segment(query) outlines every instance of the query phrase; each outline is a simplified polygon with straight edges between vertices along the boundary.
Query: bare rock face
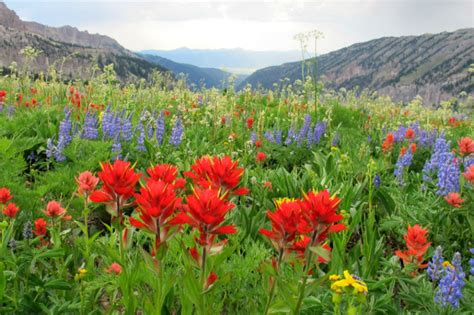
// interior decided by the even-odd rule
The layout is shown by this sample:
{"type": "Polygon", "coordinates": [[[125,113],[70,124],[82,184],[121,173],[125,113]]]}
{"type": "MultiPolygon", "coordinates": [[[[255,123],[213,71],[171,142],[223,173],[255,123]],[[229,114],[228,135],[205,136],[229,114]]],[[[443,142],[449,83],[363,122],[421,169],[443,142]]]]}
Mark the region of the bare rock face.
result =
{"type": "Polygon", "coordinates": [[[80,31],[72,26],[52,27],[33,22],[22,21],[14,11],[9,9],[4,3],[0,1],[0,68],[7,68],[13,61],[21,66],[25,61],[20,52],[23,48],[30,46],[42,51],[34,64],[29,64],[30,71],[37,72],[47,71],[48,67],[61,65],[61,72],[67,79],[78,78],[90,78],[91,73],[86,72],[96,63],[101,67],[108,64],[113,63],[119,78],[125,81],[138,78],[146,78],[154,70],[163,71],[167,70],[145,60],[140,56],[126,49],[113,39],[104,35],[90,34],[86,31],[80,31]]]}
{"type": "MultiPolygon", "coordinates": [[[[407,102],[418,95],[422,97],[426,104],[433,104],[458,96],[463,91],[470,95],[474,95],[474,74],[468,71],[470,65],[474,63],[474,28],[436,34],[428,34],[417,36],[387,37],[353,45],[321,56],[317,58],[317,76],[323,78],[326,87],[336,90],[342,88],[376,91],[380,94],[390,96],[393,100],[407,102]]],[[[250,76],[242,83],[241,87],[248,83],[254,86],[258,84],[270,89],[274,83],[278,83],[285,78],[289,78],[289,83],[301,78],[301,62],[293,62],[274,67],[265,68],[257,71],[250,76]]]]}

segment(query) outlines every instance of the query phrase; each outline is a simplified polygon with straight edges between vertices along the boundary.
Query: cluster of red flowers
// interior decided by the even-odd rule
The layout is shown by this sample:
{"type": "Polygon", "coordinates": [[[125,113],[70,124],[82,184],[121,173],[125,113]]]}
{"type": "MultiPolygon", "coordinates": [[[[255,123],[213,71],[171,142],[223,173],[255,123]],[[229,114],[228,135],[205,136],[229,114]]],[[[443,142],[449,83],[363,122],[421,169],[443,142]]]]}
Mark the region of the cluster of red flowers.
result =
{"type": "Polygon", "coordinates": [[[0,90],[0,102],[4,102],[7,94],[8,93],[4,90],[0,90]]]}
{"type": "Polygon", "coordinates": [[[19,209],[16,205],[15,203],[10,202],[10,200],[14,198],[11,194],[10,190],[8,188],[2,187],[4,188],[0,188],[0,209],[4,215],[12,219],[14,219],[19,211],[19,209]]]}
{"type": "Polygon", "coordinates": [[[393,145],[395,138],[393,134],[394,133],[388,133],[383,143],[382,144],[382,150],[384,153],[390,151],[393,147],[393,145]]]}
{"type": "MultiPolygon", "coordinates": [[[[272,230],[261,229],[260,233],[267,236],[279,254],[279,260],[283,259],[292,252],[296,253],[298,257],[304,258],[306,252],[308,247],[313,248],[319,246],[330,252],[330,247],[325,243],[329,234],[340,232],[346,228],[345,224],[339,223],[344,217],[337,212],[340,200],[337,196],[331,196],[327,190],[317,192],[310,191],[302,199],[292,200],[285,200],[277,205],[276,212],[268,211],[266,216],[270,219],[272,226],[272,230]]],[[[325,262],[324,257],[318,257],[317,262],[325,262]]]]}
{"type": "MultiPolygon", "coordinates": [[[[135,227],[146,231],[154,235],[155,241],[151,255],[157,257],[158,252],[168,240],[180,230],[182,225],[189,225],[199,233],[195,243],[203,248],[201,257],[195,248],[189,252],[198,262],[199,258],[218,253],[226,243],[226,239],[218,239],[221,235],[237,233],[234,225],[225,224],[226,215],[235,205],[228,199],[232,196],[240,196],[248,193],[248,189],[238,187],[245,169],[238,167],[238,163],[227,156],[221,158],[205,156],[195,161],[190,171],[183,173],[193,182],[192,193],[183,198],[179,197],[185,190],[186,180],[178,177],[178,169],[172,164],[160,164],[147,169],[148,177],[144,177],[144,183],[136,194],[136,186],[142,175],[135,172],[134,167],[128,162],[117,160],[112,164],[108,163],[102,164],[102,171],[98,173],[98,180],[89,172],[82,173],[76,180],[79,186],[78,193],[88,198],[93,202],[106,204],[108,210],[113,218],[118,218],[121,225],[124,221],[123,208],[129,206],[135,206],[137,215],[129,218],[130,224],[135,227]],[[100,189],[94,190],[99,180],[103,183],[100,189]],[[134,202],[129,201],[132,197],[136,198],[134,202]]],[[[203,286],[208,287],[217,279],[217,275],[211,271],[203,286]]],[[[205,264],[202,262],[197,265],[205,264]]]]}
{"type": "Polygon", "coordinates": [[[422,228],[417,224],[413,226],[414,227],[409,226],[407,232],[404,237],[406,244],[407,249],[403,251],[399,250],[396,251],[395,254],[402,259],[405,267],[411,265],[416,267],[416,269],[410,273],[413,275],[416,275],[416,270],[422,268],[426,268],[428,264],[423,264],[425,253],[432,242],[427,242],[426,234],[429,232],[425,229],[422,228]]]}

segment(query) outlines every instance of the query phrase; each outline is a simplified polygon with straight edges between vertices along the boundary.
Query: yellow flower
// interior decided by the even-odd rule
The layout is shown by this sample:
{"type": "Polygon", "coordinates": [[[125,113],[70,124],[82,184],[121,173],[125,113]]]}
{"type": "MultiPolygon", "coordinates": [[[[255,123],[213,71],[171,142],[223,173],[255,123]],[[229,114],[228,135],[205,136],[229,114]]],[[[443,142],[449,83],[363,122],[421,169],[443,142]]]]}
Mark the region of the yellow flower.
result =
{"type": "Polygon", "coordinates": [[[104,114],[104,111],[102,111],[103,112],[100,112],[99,116],[98,119],[99,117],[99,122],[102,122],[104,114]]]}
{"type": "Polygon", "coordinates": [[[445,268],[449,266],[450,268],[454,269],[454,266],[448,261],[444,261],[442,264],[444,268],[445,266],[445,268]]]}
{"type": "Polygon", "coordinates": [[[343,288],[351,286],[352,287],[359,293],[367,293],[368,291],[367,285],[362,281],[360,280],[355,279],[346,269],[344,272],[344,279],[336,281],[331,285],[331,289],[337,292],[341,292],[343,288]]]}
{"type": "Polygon", "coordinates": [[[340,279],[340,276],[338,275],[330,275],[329,279],[332,281],[336,281],[340,279]]]}
{"type": "Polygon", "coordinates": [[[79,267],[77,274],[75,276],[75,280],[78,281],[84,278],[88,271],[87,270],[87,269],[81,267],[80,269],[79,267]]]}

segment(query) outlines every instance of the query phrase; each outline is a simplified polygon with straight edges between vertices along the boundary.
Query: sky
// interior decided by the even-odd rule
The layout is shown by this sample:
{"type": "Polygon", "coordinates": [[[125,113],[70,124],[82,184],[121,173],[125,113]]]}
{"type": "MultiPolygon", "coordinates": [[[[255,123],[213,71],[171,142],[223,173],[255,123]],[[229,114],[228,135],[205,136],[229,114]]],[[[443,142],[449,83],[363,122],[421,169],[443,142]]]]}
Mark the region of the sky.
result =
{"type": "Polygon", "coordinates": [[[474,1],[454,0],[317,0],[310,1],[290,0],[243,1],[183,0],[166,1],[104,0],[93,1],[79,0],[4,0],[8,7],[16,11],[20,18],[52,26],[72,25],[92,33],[98,33],[110,36],[127,48],[136,51],[148,49],[170,50],[181,47],[200,49],[234,48],[238,47],[250,50],[266,51],[271,50],[283,51],[299,49],[299,43],[293,38],[296,34],[317,29],[323,33],[325,37],[318,40],[318,53],[326,53],[352,44],[386,36],[418,35],[474,27],[474,1]]]}

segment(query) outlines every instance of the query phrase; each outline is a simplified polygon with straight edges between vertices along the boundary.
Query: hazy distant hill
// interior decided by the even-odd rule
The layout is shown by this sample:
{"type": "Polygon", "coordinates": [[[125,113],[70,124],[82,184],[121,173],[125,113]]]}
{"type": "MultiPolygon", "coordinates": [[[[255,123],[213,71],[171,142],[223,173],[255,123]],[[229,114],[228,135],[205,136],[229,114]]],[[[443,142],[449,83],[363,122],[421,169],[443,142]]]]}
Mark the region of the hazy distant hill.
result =
{"type": "Polygon", "coordinates": [[[299,60],[301,53],[298,51],[251,51],[238,48],[234,49],[198,49],[181,48],[173,50],[147,50],[140,52],[144,54],[157,55],[169,59],[175,62],[190,64],[201,67],[208,67],[228,70],[229,72],[249,73],[256,69],[287,62],[299,60]]]}
{"type": "MultiPolygon", "coordinates": [[[[209,88],[211,87],[222,88],[224,83],[232,74],[228,72],[213,68],[203,68],[188,64],[178,63],[159,56],[149,55],[142,54],[142,57],[148,61],[154,63],[170,70],[176,75],[183,74],[187,75],[187,84],[194,84],[198,88],[204,86],[209,88]]],[[[235,85],[240,84],[244,80],[246,76],[240,75],[233,75],[236,76],[235,85]]]]}
{"type": "Polygon", "coordinates": [[[24,22],[2,2],[0,2],[0,68],[7,68],[14,61],[20,65],[25,61],[19,51],[28,46],[33,47],[42,51],[40,56],[29,68],[35,72],[47,70],[49,66],[56,64],[58,69],[64,58],[68,59],[60,66],[65,76],[73,78],[81,77],[86,78],[91,77],[88,72],[93,64],[97,63],[102,66],[112,63],[119,77],[123,80],[127,80],[135,78],[146,78],[153,70],[168,71],[164,68],[149,62],[118,44],[115,40],[107,36],[80,31],[73,27],[67,26],[57,28],[47,26],[34,22],[24,22]]]}
{"type": "MultiPolygon", "coordinates": [[[[318,76],[323,75],[326,86],[335,89],[343,88],[351,89],[357,86],[362,89],[367,88],[383,95],[388,95],[397,100],[407,101],[418,95],[422,96],[426,103],[435,103],[458,95],[463,91],[470,94],[474,93],[474,74],[467,71],[470,65],[474,63],[474,29],[464,29],[453,32],[447,32],[417,36],[387,37],[356,44],[321,56],[317,58],[318,76]]],[[[259,84],[266,88],[272,88],[273,84],[285,78],[289,78],[291,83],[301,78],[301,62],[294,62],[262,69],[255,72],[242,82],[241,87],[248,83],[255,87],[259,84]]]]}

